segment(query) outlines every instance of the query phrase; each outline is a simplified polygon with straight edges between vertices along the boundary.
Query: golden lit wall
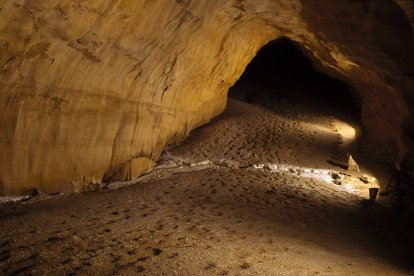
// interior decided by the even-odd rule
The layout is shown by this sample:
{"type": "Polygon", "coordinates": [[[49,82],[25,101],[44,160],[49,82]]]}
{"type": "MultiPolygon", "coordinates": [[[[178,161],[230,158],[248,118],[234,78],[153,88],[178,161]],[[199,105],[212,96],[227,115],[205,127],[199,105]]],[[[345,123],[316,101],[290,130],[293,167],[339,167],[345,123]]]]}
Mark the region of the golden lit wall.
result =
{"type": "MultiPolygon", "coordinates": [[[[399,22],[387,25],[384,32],[378,31],[388,18],[374,1],[369,5],[353,1],[330,1],[330,5],[320,5],[318,1],[272,0],[261,1],[247,0],[175,0],[93,0],[1,0],[0,8],[0,194],[17,194],[34,187],[44,192],[80,191],[103,181],[128,179],[138,176],[152,167],[167,144],[180,141],[195,127],[205,123],[224,110],[228,89],[238,78],[259,49],[269,41],[285,36],[297,41],[318,70],[350,83],[363,99],[362,120],[365,130],[364,150],[367,154],[381,160],[393,163],[406,155],[410,140],[405,133],[410,117],[410,101],[414,102],[412,77],[408,76],[411,57],[404,52],[408,44],[405,31],[400,29],[399,22]]],[[[405,16],[394,2],[386,2],[385,8],[392,6],[392,18],[405,16]]]]}

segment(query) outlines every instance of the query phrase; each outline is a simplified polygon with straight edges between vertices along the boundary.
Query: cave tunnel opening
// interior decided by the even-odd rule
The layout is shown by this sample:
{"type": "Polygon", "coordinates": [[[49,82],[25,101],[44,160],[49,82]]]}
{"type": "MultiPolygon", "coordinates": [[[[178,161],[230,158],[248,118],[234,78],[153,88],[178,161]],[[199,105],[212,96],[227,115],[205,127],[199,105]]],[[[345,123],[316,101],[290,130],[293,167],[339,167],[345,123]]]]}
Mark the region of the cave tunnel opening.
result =
{"type": "Polygon", "coordinates": [[[319,112],[324,112],[326,116],[329,114],[341,117],[345,116],[344,120],[350,120],[356,123],[360,124],[360,99],[357,93],[346,83],[318,71],[314,67],[311,60],[304,54],[297,43],[285,37],[270,42],[259,50],[255,58],[249,63],[241,77],[229,91],[229,97],[250,103],[268,106],[279,101],[292,101],[305,100],[309,106],[317,107],[324,106],[323,110],[319,109],[319,112]]]}
{"type": "MultiPolygon", "coordinates": [[[[303,52],[299,44],[287,38],[281,38],[270,42],[259,50],[257,54],[247,66],[244,72],[239,79],[229,90],[229,99],[242,101],[255,106],[263,107],[284,120],[284,127],[279,126],[277,133],[278,137],[267,137],[294,155],[295,151],[300,158],[292,163],[308,168],[316,168],[330,169],[331,165],[348,168],[352,162],[360,162],[363,158],[360,148],[360,138],[362,133],[360,120],[361,112],[361,101],[357,92],[345,82],[334,78],[315,69],[311,59],[303,52]],[[318,156],[318,159],[304,157],[304,152],[314,157],[318,156]]],[[[280,158],[279,162],[293,162],[288,158],[280,158]]]]}

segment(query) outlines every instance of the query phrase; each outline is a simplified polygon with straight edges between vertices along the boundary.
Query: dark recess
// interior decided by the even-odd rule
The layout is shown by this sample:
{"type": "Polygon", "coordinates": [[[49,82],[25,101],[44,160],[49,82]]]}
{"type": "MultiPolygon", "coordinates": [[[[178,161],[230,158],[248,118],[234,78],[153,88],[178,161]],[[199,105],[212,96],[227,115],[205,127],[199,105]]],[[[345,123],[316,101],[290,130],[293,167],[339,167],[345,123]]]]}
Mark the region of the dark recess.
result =
{"type": "Polygon", "coordinates": [[[246,101],[250,103],[257,103],[262,101],[271,102],[277,102],[277,100],[283,98],[295,100],[297,98],[310,97],[316,101],[330,107],[344,111],[349,114],[355,119],[359,121],[360,113],[360,101],[355,92],[344,82],[335,79],[314,69],[313,65],[309,58],[305,56],[296,44],[287,38],[282,38],[271,42],[264,46],[246,68],[243,74],[233,87],[229,90],[229,97],[246,101]]]}

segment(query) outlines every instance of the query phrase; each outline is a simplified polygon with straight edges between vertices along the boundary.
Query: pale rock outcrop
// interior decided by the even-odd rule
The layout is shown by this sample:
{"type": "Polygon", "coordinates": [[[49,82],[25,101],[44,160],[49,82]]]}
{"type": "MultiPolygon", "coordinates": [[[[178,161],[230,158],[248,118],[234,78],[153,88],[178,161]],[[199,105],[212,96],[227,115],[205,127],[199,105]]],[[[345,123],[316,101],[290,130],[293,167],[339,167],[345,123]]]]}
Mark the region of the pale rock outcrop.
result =
{"type": "Polygon", "coordinates": [[[404,14],[396,3],[388,1],[329,1],[269,0],[264,1],[244,0],[215,1],[207,0],[158,0],[154,1],[104,0],[87,1],[71,0],[2,0],[0,7],[0,194],[18,194],[34,187],[44,192],[87,190],[104,181],[124,180],[136,177],[152,167],[167,144],[180,141],[194,128],[207,122],[225,108],[228,89],[239,77],[260,48],[272,40],[287,37],[296,42],[313,62],[316,69],[349,83],[362,98],[362,121],[365,131],[364,150],[369,155],[389,163],[401,163],[409,159],[413,133],[412,116],[414,100],[412,70],[412,33],[392,17],[403,18],[404,14]]]}

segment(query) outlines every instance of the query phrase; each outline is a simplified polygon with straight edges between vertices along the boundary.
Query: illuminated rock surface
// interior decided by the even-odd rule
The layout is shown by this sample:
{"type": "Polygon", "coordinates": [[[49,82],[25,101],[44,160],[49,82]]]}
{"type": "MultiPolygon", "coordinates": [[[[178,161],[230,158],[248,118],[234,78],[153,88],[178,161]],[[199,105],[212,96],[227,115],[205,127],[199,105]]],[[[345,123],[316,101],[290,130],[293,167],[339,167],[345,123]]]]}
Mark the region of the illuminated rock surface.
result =
{"type": "Polygon", "coordinates": [[[362,122],[364,129],[364,150],[367,155],[388,163],[410,162],[414,156],[412,143],[413,131],[412,118],[414,98],[412,76],[413,46],[412,34],[403,11],[396,3],[388,1],[357,2],[335,1],[327,2],[313,1],[255,1],[251,0],[225,1],[174,1],[170,0],[148,1],[110,0],[90,1],[29,0],[25,1],[2,1],[0,7],[0,194],[18,194],[35,187],[46,193],[89,190],[103,182],[132,179],[153,167],[166,145],[183,139],[195,127],[205,123],[224,110],[228,89],[239,77],[260,48],[272,40],[283,37],[296,41],[318,70],[349,83],[362,98],[362,122]]]}

